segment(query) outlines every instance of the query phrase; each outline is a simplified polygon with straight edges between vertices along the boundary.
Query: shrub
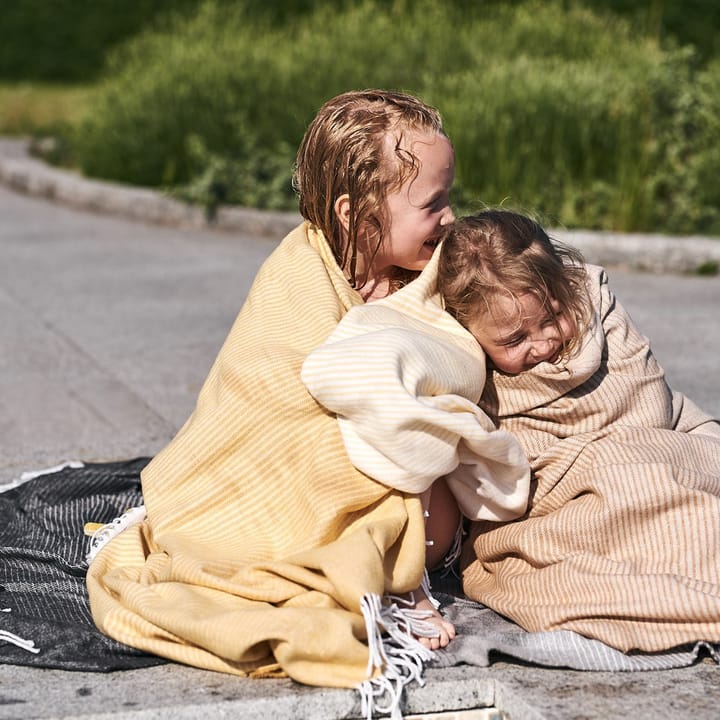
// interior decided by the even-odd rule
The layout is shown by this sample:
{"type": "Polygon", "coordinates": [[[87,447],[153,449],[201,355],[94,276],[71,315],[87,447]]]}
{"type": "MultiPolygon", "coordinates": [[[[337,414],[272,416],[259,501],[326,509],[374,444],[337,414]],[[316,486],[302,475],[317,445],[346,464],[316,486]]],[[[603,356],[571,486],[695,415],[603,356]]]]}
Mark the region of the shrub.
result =
{"type": "Polygon", "coordinates": [[[484,23],[473,29],[476,51],[466,71],[437,80],[436,90],[458,153],[459,175],[465,194],[492,205],[505,201],[532,209],[553,222],[599,228],[633,230],[648,227],[654,211],[650,179],[658,167],[658,137],[669,120],[657,105],[677,93],[676,76],[687,68],[684,58],[662,51],[653,40],[633,38],[626,23],[602,17],[578,7],[566,11],[558,4],[527,3],[511,11],[501,10],[493,23],[484,23]]]}
{"type": "Polygon", "coordinates": [[[4,80],[76,83],[94,80],[102,69],[107,50],[154,23],[161,23],[165,15],[177,12],[191,13],[200,0],[78,0],[2,0],[0,16],[0,77],[4,80]]]}
{"type": "Polygon", "coordinates": [[[655,215],[650,224],[677,233],[695,233],[720,234],[720,57],[693,78],[686,77],[678,78],[678,90],[670,99],[671,105],[665,110],[671,119],[661,139],[662,154],[665,160],[655,180],[655,215]]]}
{"type": "Polygon", "coordinates": [[[78,158],[86,173],[140,184],[170,186],[209,205],[220,199],[263,207],[294,207],[290,183],[294,152],[310,119],[325,99],[347,89],[376,86],[413,91],[441,109],[457,151],[457,200],[462,209],[506,201],[544,215],[550,223],[621,230],[718,231],[718,65],[697,74],[691,49],[664,49],[652,35],[639,36],[628,22],[570,4],[536,1],[463,7],[464,2],[442,5],[429,0],[332,4],[307,0],[309,10],[284,23],[248,12],[243,6],[205,3],[191,20],[177,19],[169,32],[148,31],[112,55],[109,77],[74,141],[78,158]]]}

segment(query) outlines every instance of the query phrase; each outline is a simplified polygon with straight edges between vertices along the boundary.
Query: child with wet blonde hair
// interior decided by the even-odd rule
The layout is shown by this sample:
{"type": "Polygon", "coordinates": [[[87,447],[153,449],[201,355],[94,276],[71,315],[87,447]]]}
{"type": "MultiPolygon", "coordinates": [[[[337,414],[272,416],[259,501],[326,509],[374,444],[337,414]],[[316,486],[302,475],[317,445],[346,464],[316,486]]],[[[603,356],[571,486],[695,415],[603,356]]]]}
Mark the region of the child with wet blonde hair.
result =
{"type": "Polygon", "coordinates": [[[359,290],[366,301],[384,296],[414,277],[428,261],[444,227],[455,219],[449,205],[449,192],[455,170],[452,147],[443,130],[441,117],[437,111],[412,95],[393,91],[365,90],[341,94],[324,104],[308,127],[298,152],[294,183],[299,195],[299,209],[304,218],[321,230],[352,287],[359,290]]]}
{"type": "MultiPolygon", "coordinates": [[[[343,93],[325,103],[310,124],[299,149],[294,180],[304,221],[287,235],[263,264],[200,392],[195,409],[179,433],[144,469],[142,479],[145,518],[113,535],[95,552],[88,574],[88,587],[96,625],[105,633],[135,647],[200,667],[242,674],[283,672],[301,683],[342,687],[365,687],[369,703],[373,679],[393,678],[399,688],[411,680],[413,664],[394,662],[381,651],[387,612],[376,603],[381,596],[407,593],[420,584],[426,559],[423,509],[418,495],[374,480],[353,466],[345,450],[336,417],[312,399],[300,378],[303,359],[324,342],[351,308],[388,296],[427,266],[445,226],[454,221],[449,195],[454,176],[454,153],[436,110],[411,95],[396,91],[362,90],[343,93]],[[149,601],[136,603],[137,592],[149,601]],[[123,576],[122,588],[112,578],[123,576]]],[[[405,624],[391,622],[410,655],[420,660],[454,633],[433,610],[434,627],[418,642],[405,624]]]]}
{"type": "MultiPolygon", "coordinates": [[[[453,149],[444,132],[439,112],[412,95],[393,91],[366,90],[348,92],[331,99],[321,107],[306,132],[298,152],[294,183],[299,195],[299,211],[311,224],[321,230],[351,286],[368,302],[388,295],[414,278],[430,259],[444,228],[455,219],[449,204],[449,192],[454,172],[453,149]]],[[[432,509],[430,495],[424,498],[427,531],[434,539],[428,550],[428,562],[433,566],[440,561],[452,542],[459,515],[447,501],[452,498],[441,481],[435,489],[432,509]]],[[[442,619],[419,587],[413,592],[417,607],[432,613],[440,631],[439,640],[420,640],[433,647],[447,644],[454,634],[454,628],[442,619]]]]}

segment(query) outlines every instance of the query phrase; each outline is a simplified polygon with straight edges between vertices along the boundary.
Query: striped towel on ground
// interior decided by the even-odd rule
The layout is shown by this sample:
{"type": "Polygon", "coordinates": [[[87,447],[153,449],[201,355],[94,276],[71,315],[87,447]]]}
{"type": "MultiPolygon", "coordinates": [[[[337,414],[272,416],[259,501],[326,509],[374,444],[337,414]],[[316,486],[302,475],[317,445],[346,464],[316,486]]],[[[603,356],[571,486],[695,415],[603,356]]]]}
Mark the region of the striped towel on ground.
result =
{"type": "MultiPolygon", "coordinates": [[[[140,459],[110,463],[75,463],[28,478],[24,475],[23,482],[0,487],[0,505],[5,526],[0,529],[0,612],[0,663],[80,671],[106,671],[143,667],[166,661],[122,645],[98,632],[90,616],[84,581],[88,540],[81,531],[87,516],[109,522],[126,508],[140,502],[140,471],[149,459],[140,459]]],[[[717,662],[719,649],[698,643],[667,652],[626,654],[570,631],[527,632],[488,608],[464,598],[457,578],[439,573],[431,575],[435,596],[442,602],[443,612],[456,625],[459,635],[445,650],[437,652],[430,665],[437,667],[467,664],[483,667],[504,656],[536,664],[590,671],[657,670],[691,665],[705,649],[717,662]]]]}

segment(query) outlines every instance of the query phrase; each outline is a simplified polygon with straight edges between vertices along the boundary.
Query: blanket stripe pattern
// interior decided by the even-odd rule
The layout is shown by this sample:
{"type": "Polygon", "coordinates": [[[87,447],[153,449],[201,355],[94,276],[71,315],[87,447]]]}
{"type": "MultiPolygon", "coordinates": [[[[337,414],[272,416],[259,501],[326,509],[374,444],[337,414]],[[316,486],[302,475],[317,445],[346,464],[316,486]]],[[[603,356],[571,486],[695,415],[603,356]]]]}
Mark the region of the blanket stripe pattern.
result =
{"type": "Polygon", "coordinates": [[[155,665],[164,661],[117,642],[99,632],[91,619],[85,583],[87,539],[82,529],[89,516],[106,523],[141,500],[139,472],[149,459],[139,458],[125,462],[84,464],[78,462],[40,472],[28,472],[0,489],[0,662],[66,670],[110,671],[155,665]]]}
{"type": "MultiPolygon", "coordinates": [[[[25,473],[15,482],[0,486],[0,504],[2,521],[0,556],[0,663],[79,671],[111,671],[149,666],[167,661],[123,645],[100,633],[91,620],[85,587],[85,555],[89,542],[81,530],[88,515],[109,523],[124,509],[140,501],[140,471],[149,461],[148,457],[110,463],[75,463],[37,473],[25,473]]],[[[444,612],[459,630],[459,636],[443,651],[435,653],[431,667],[447,667],[459,664],[487,666],[501,653],[535,664],[599,671],[657,670],[691,665],[705,651],[717,661],[719,650],[700,643],[670,652],[624,654],[604,644],[569,631],[528,633],[488,608],[459,597],[462,593],[454,576],[437,573],[430,576],[444,612]]]]}
{"type": "Polygon", "coordinates": [[[437,267],[440,251],[436,252],[420,276],[410,284],[382,300],[351,308],[323,345],[310,353],[303,364],[302,378],[312,395],[326,408],[336,414],[349,458],[356,467],[384,484],[413,493],[422,493],[438,478],[444,476],[464,515],[471,519],[506,520],[522,515],[527,506],[530,472],[522,447],[511,434],[497,429],[478,405],[485,382],[485,355],[473,336],[444,311],[437,289],[437,267]]]}
{"type": "MultiPolygon", "coordinates": [[[[142,487],[147,517],[110,540],[91,561],[87,577],[92,616],[100,629],[120,642],[185,664],[243,675],[264,676],[284,673],[305,684],[352,688],[387,674],[387,661],[375,636],[380,625],[366,622],[376,610],[366,604],[386,593],[404,593],[420,585],[424,570],[424,523],[419,499],[383,485],[354,468],[348,459],[335,417],[313,399],[300,380],[301,364],[310,351],[322,343],[349,308],[363,301],[347,283],[321,234],[303,223],[284,240],[261,268],[245,303],[202,388],[194,412],[172,442],[143,470],[142,487]]],[[[414,640],[415,659],[423,657],[421,645],[414,640]]]]}
{"type": "Polygon", "coordinates": [[[531,631],[571,630],[624,651],[659,651],[697,641],[720,642],[720,426],[681,394],[671,392],[648,344],[610,291],[605,271],[589,266],[589,284],[597,318],[578,355],[562,367],[542,363],[531,371],[514,377],[490,372],[481,405],[499,425],[519,438],[532,464],[533,480],[529,510],[523,518],[511,523],[478,522],[474,525],[463,556],[464,592],[531,631]]]}

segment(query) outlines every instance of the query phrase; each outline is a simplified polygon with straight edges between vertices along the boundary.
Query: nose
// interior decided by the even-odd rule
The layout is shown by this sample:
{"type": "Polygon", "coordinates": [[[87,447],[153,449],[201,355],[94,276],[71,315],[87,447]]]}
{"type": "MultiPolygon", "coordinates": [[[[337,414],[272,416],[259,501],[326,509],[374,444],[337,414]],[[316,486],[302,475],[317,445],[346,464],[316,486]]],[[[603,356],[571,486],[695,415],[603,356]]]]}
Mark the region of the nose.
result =
{"type": "Polygon", "coordinates": [[[440,220],[440,225],[444,227],[445,226],[453,223],[456,218],[452,209],[449,204],[448,204],[442,214],[440,220]]]}
{"type": "Polygon", "coordinates": [[[547,338],[537,339],[532,341],[530,349],[530,354],[534,361],[541,362],[553,356],[558,348],[558,343],[556,338],[552,337],[545,337],[547,338]]]}

